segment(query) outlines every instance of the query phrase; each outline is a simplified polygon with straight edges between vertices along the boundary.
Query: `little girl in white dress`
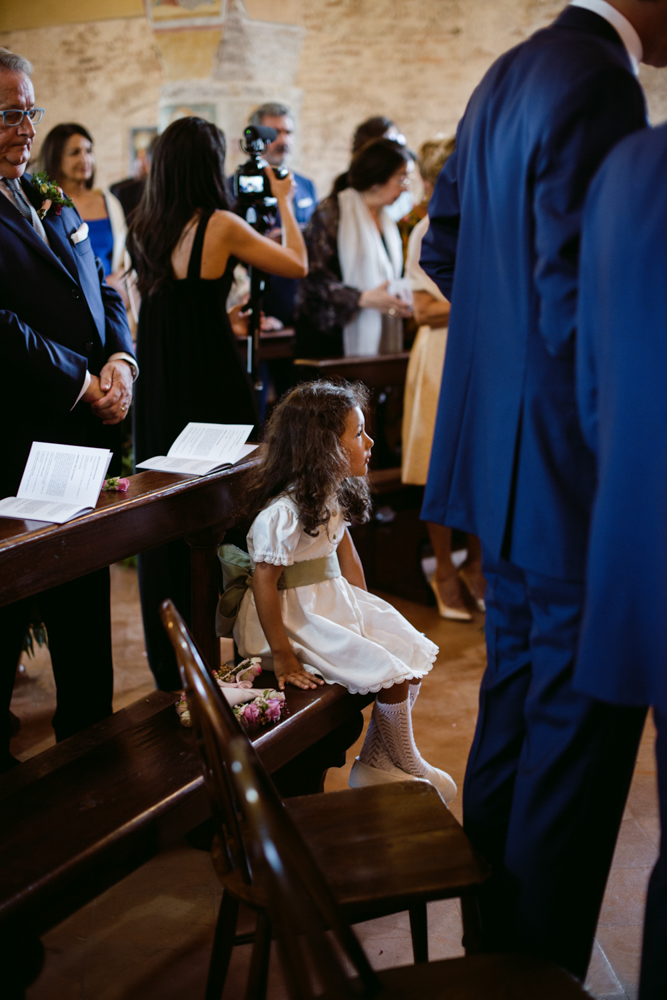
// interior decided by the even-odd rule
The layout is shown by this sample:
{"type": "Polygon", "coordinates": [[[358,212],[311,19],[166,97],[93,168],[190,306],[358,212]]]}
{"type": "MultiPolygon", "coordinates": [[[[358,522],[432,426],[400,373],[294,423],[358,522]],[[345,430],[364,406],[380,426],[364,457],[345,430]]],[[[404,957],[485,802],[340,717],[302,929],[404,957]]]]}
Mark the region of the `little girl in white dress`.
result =
{"type": "Polygon", "coordinates": [[[349,776],[351,787],[419,777],[431,781],[447,802],[457,793],[452,777],[423,760],[413,740],[411,712],[423,676],[431,670],[439,649],[413,627],[391,605],[367,592],[362,567],[346,525],[353,519],[368,520],[370,497],[366,476],[373,441],[365,434],[363,408],[367,401],[365,386],[321,381],[297,386],[275,408],[265,432],[266,458],[251,476],[246,499],[252,513],[257,511],[246,540],[253,569],[252,584],[241,601],[233,632],[241,656],[261,656],[263,667],[274,670],[280,690],[288,683],[308,689],[323,683],[340,683],[353,693],[377,693],[366,740],[349,776]]]}

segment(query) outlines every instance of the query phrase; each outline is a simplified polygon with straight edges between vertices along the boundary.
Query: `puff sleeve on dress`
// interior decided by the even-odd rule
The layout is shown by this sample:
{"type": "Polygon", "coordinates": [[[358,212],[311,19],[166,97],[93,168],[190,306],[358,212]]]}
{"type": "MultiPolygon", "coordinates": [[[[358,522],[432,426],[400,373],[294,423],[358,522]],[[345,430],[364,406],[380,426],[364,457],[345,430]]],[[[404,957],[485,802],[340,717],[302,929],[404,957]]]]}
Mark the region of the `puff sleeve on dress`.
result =
{"type": "Polygon", "coordinates": [[[253,523],[247,537],[248,551],[253,563],[265,562],[273,565],[290,566],[295,562],[294,556],[303,530],[300,525],[296,511],[285,503],[274,503],[259,513],[253,523]]]}

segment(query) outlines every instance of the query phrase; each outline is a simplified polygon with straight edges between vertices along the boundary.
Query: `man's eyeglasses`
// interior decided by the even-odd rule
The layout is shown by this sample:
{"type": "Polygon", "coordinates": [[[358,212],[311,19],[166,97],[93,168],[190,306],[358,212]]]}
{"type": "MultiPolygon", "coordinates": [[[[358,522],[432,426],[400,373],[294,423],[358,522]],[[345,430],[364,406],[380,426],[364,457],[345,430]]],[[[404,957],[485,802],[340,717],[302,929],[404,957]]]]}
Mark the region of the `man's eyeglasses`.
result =
{"type": "Polygon", "coordinates": [[[0,111],[0,116],[4,126],[17,127],[22,124],[23,120],[27,116],[35,126],[40,123],[45,112],[45,108],[32,108],[26,111],[18,109],[11,109],[0,111]]]}

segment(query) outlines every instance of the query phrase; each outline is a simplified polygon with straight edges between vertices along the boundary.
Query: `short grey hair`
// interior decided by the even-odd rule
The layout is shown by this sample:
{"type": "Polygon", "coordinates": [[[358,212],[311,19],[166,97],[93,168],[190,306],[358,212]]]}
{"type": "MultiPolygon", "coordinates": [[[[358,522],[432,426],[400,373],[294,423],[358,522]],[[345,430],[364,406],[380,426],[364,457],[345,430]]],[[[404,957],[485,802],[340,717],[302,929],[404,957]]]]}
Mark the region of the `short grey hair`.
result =
{"type": "Polygon", "coordinates": [[[266,102],[252,112],[248,124],[252,126],[261,126],[265,117],[279,117],[288,116],[293,119],[293,115],[289,107],[284,104],[277,102],[266,102]]]}
{"type": "Polygon", "coordinates": [[[12,52],[6,48],[0,47],[0,69],[5,69],[15,73],[22,73],[27,76],[31,76],[33,69],[32,65],[28,60],[17,54],[12,52]]]}

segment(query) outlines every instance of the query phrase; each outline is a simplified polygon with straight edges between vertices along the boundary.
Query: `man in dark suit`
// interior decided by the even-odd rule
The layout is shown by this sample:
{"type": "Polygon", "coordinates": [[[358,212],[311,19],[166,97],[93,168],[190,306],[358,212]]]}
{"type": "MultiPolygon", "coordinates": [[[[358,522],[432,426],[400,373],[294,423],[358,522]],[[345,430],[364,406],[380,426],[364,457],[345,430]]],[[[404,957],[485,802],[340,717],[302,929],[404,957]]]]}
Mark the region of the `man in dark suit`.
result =
{"type": "MultiPolygon", "coordinates": [[[[4,374],[0,421],[4,431],[0,477],[0,497],[15,495],[33,440],[110,448],[118,471],[120,458],[120,424],[129,407],[136,364],[124,307],[117,293],[104,284],[101,264],[94,256],[85,226],[75,209],[64,207],[59,215],[53,206],[41,221],[38,212],[44,200],[25,173],[41,109],[35,109],[29,62],[0,48],[0,357],[4,374]]],[[[112,671],[108,568],[39,594],[37,602],[47,629],[57,692],[57,708],[53,723],[59,741],[111,713],[112,671]]],[[[9,755],[9,705],[23,637],[32,612],[30,599],[0,609],[0,770],[16,763],[9,755]]]]}
{"type": "Polygon", "coordinates": [[[627,138],[608,158],[593,184],[587,201],[582,234],[577,348],[579,405],[584,436],[597,458],[598,485],[591,520],[585,610],[574,685],[587,694],[620,705],[653,706],[658,735],[656,744],[663,847],[650,881],[646,911],[640,992],[640,1000],[663,1000],[667,995],[667,628],[667,455],[664,440],[667,423],[667,280],[667,126],[627,138]]]}
{"type": "Polygon", "coordinates": [[[603,705],[573,691],[572,672],[582,608],[585,552],[594,481],[593,459],[581,436],[575,401],[574,347],[578,249],[582,206],[591,177],[618,140],[646,126],[645,103],[636,75],[640,60],[661,65],[660,42],[667,32],[667,0],[575,0],[552,25],[498,59],[473,95],[457,133],[457,149],[439,177],[429,208],[430,228],[423,241],[422,265],[452,303],[446,361],[423,517],[481,537],[486,578],[488,664],[481,687],[478,724],[468,763],[463,798],[465,829],[495,870],[482,899],[486,949],[521,951],[551,958],[581,977],[585,975],[601,900],[634,763],[644,710],[603,705]]]}

